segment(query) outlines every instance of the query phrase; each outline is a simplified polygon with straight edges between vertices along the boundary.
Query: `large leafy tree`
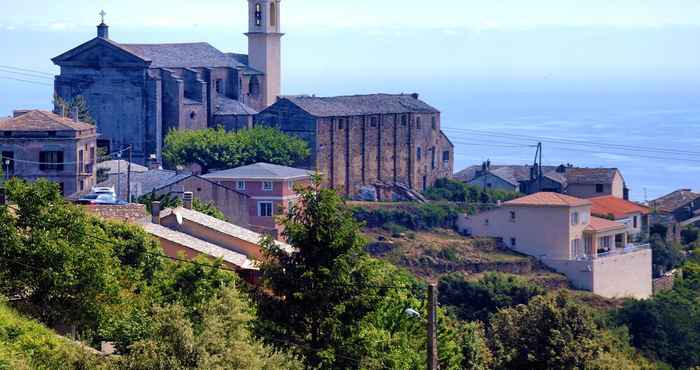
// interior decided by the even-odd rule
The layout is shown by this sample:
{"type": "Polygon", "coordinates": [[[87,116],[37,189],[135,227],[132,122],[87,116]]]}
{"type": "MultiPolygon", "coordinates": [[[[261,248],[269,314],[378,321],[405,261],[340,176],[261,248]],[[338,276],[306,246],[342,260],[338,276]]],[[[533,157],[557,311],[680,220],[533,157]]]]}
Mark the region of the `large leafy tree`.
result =
{"type": "Polygon", "coordinates": [[[306,142],[299,138],[287,135],[274,128],[258,127],[236,132],[228,132],[221,127],[214,129],[178,131],[174,130],[168,133],[165,139],[163,157],[170,166],[196,164],[201,166],[204,172],[214,169],[220,169],[236,167],[261,162],[291,166],[295,165],[309,157],[310,151],[306,142]]]}
{"type": "Polygon", "coordinates": [[[57,95],[54,95],[54,113],[69,115],[75,110],[77,110],[79,121],[93,125],[97,123],[90,114],[88,105],[86,100],[81,94],[70,100],[66,100],[57,95]]]}

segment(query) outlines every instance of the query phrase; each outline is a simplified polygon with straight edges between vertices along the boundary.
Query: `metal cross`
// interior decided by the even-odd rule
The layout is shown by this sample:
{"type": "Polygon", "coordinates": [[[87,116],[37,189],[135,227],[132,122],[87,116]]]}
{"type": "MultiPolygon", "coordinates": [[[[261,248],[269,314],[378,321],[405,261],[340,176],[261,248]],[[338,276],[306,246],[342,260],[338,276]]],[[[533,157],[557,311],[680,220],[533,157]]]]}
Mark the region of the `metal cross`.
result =
{"type": "Polygon", "coordinates": [[[103,10],[101,10],[99,14],[101,17],[101,22],[104,23],[104,17],[107,13],[103,10]]]}

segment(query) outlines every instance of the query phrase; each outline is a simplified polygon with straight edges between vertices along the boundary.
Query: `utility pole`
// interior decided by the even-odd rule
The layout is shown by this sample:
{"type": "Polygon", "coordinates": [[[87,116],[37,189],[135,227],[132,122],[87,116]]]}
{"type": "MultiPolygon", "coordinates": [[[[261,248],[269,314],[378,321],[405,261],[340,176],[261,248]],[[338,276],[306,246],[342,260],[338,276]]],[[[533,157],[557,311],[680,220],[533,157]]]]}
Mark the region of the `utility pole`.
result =
{"type": "Polygon", "coordinates": [[[129,154],[128,154],[127,175],[127,197],[126,201],[131,204],[131,173],[132,153],[132,145],[129,145],[128,148],[129,154]]]}
{"type": "Polygon", "coordinates": [[[436,284],[432,283],[428,285],[428,308],[427,331],[427,370],[438,370],[437,340],[437,296],[436,292],[437,288],[436,284]]]}

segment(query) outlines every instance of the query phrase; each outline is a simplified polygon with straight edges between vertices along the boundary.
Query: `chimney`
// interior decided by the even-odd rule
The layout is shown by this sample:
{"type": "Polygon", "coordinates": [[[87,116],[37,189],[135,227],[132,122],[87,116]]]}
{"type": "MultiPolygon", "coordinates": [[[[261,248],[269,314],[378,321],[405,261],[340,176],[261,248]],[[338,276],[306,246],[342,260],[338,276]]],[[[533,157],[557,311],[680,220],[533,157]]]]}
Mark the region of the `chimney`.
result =
{"type": "Polygon", "coordinates": [[[192,210],[193,204],[193,192],[184,192],[183,199],[183,204],[184,208],[189,209],[187,210],[192,210]]]}
{"type": "Polygon", "coordinates": [[[417,100],[418,98],[419,100],[419,94],[417,93],[413,93],[412,92],[411,97],[417,100]]]}
{"type": "Polygon", "coordinates": [[[151,205],[151,209],[152,223],[156,224],[160,224],[160,208],[161,206],[159,201],[153,201],[151,205]]]}
{"type": "Polygon", "coordinates": [[[155,154],[151,154],[148,159],[147,164],[148,169],[151,170],[157,170],[161,169],[161,165],[156,155],[155,154]]]}
{"type": "Polygon", "coordinates": [[[79,112],[77,107],[73,107],[71,113],[71,120],[72,118],[75,123],[79,122],[79,112]]]}

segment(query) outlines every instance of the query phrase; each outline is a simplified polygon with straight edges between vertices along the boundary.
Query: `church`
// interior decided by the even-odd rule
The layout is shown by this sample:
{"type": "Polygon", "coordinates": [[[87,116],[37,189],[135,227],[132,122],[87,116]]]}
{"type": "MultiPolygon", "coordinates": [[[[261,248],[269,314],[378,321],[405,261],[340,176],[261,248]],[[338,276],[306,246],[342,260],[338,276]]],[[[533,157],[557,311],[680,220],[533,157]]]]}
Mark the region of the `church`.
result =
{"type": "Polygon", "coordinates": [[[250,127],[256,114],[275,102],[281,91],[281,39],[283,35],[280,31],[280,0],[248,0],[248,54],[223,52],[206,43],[126,44],[110,39],[108,25],[103,21],[98,25],[96,37],[52,59],[53,63],[60,67],[60,74],[55,77],[54,89],[57,96],[69,101],[79,95],[86,99],[91,116],[96,120],[99,134],[98,146],[112,152],[132,144],[133,161],[144,164],[153,154],[160,160],[164,137],[171,129],[200,129],[219,126],[232,130],[250,127]]]}

